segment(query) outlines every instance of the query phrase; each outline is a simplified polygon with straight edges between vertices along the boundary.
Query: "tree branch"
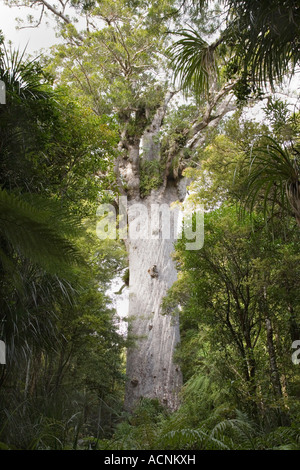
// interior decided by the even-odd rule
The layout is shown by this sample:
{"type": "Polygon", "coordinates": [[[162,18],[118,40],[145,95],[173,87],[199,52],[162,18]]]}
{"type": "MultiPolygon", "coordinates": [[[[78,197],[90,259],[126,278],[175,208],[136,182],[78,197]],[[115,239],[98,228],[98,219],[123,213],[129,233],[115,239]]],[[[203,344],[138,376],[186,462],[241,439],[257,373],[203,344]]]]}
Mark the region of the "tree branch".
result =
{"type": "Polygon", "coordinates": [[[197,146],[202,143],[203,139],[198,139],[199,133],[208,126],[215,127],[226,113],[236,108],[233,106],[229,107],[229,106],[233,98],[233,94],[229,94],[235,86],[236,81],[225,84],[217,94],[216,94],[211,91],[208,95],[212,95],[212,100],[208,102],[206,109],[202,118],[200,121],[196,122],[189,133],[190,139],[187,143],[186,147],[191,149],[197,146]],[[212,115],[214,108],[221,102],[220,106],[216,111],[214,115],[212,115]],[[228,93],[229,95],[226,101],[221,101],[228,93]],[[212,126],[210,123],[214,121],[215,122],[212,126]]]}
{"type": "MultiPolygon", "coordinates": [[[[66,24],[71,24],[71,22],[69,18],[64,14],[65,6],[64,4],[63,6],[63,10],[61,11],[59,11],[52,5],[46,0],[37,0],[39,1],[34,3],[38,3],[42,4],[56,16],[63,20],[66,24]]],[[[63,3],[61,2],[60,2],[61,4],[63,3]]]]}

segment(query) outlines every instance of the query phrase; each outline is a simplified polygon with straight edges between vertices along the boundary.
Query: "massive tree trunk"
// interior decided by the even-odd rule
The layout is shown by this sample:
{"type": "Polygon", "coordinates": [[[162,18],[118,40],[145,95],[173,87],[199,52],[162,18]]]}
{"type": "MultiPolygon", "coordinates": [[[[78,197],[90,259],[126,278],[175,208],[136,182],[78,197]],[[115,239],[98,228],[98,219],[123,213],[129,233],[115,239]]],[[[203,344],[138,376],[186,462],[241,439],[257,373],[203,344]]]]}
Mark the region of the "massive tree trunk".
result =
{"type": "MultiPolygon", "coordinates": [[[[173,229],[169,239],[144,239],[128,240],[130,274],[129,287],[129,336],[134,341],[127,354],[127,380],[125,404],[127,409],[132,409],[140,397],[156,398],[162,403],[172,410],[176,409],[179,403],[178,393],[182,383],[182,377],[180,369],[173,361],[174,351],[180,339],[179,330],[179,319],[175,311],[173,315],[162,314],[161,303],[168,290],[176,280],[177,274],[171,255],[174,250],[174,242],[173,229]]],[[[151,211],[151,204],[164,204],[168,206],[179,198],[175,185],[168,185],[163,195],[158,199],[153,196],[143,200],[150,217],[151,211]]]]}

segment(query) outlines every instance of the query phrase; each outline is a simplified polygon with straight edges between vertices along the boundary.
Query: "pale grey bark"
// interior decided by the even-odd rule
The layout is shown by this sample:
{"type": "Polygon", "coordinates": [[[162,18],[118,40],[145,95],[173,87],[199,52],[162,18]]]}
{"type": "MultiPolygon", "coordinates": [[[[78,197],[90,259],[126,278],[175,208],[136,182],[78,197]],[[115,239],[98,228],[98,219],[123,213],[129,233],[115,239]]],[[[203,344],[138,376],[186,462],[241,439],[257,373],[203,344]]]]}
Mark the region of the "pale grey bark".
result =
{"type": "Polygon", "coordinates": [[[151,123],[147,128],[143,135],[142,140],[142,146],[143,158],[148,161],[157,160],[160,155],[160,150],[161,146],[160,139],[160,133],[162,124],[168,105],[170,101],[176,93],[169,91],[166,95],[164,102],[157,110],[151,123]]]}
{"type": "MultiPolygon", "coordinates": [[[[129,348],[127,355],[127,378],[125,405],[127,409],[131,410],[141,397],[155,398],[172,410],[176,409],[179,404],[179,393],[182,383],[182,376],[179,366],[175,364],[173,358],[175,349],[180,340],[178,312],[171,315],[162,315],[161,303],[168,290],[176,280],[177,274],[171,255],[174,250],[174,227],[171,223],[170,239],[130,240],[128,241],[130,274],[129,289],[129,336],[134,342],[133,346],[129,348]],[[151,271],[152,266],[156,266],[155,271],[151,271]]],[[[147,205],[149,216],[151,203],[169,205],[178,199],[177,187],[173,185],[167,187],[164,195],[158,199],[154,192],[147,200],[142,202],[147,205]]]]}

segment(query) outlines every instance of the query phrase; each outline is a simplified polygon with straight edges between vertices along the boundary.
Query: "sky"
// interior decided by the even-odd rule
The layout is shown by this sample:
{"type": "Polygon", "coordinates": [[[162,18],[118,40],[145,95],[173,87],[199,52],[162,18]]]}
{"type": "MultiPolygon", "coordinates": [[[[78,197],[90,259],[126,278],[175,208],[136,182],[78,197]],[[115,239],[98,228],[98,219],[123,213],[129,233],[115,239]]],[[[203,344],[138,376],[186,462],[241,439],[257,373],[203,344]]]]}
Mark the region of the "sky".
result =
{"type": "Polygon", "coordinates": [[[30,13],[32,13],[31,9],[23,7],[19,8],[15,7],[10,8],[10,7],[4,4],[3,0],[0,0],[0,29],[3,31],[6,41],[11,41],[16,48],[20,48],[21,52],[27,44],[26,52],[33,54],[40,51],[42,48],[47,49],[59,41],[55,36],[55,32],[53,28],[54,23],[53,21],[52,26],[47,26],[45,19],[38,28],[33,28],[18,30],[16,30],[17,22],[15,17],[25,17],[30,13]]]}

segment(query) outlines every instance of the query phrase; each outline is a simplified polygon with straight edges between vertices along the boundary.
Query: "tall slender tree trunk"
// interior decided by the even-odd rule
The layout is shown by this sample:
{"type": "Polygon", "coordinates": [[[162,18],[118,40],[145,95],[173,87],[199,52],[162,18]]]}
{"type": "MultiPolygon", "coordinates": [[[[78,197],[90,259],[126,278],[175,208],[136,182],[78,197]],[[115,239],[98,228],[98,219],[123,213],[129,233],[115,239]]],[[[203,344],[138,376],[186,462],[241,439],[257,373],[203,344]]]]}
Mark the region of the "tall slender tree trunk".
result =
{"type": "Polygon", "coordinates": [[[271,380],[273,387],[274,393],[277,398],[282,398],[282,392],[280,380],[280,376],[277,364],[276,351],[274,343],[273,332],[273,326],[270,318],[267,299],[267,292],[266,287],[264,287],[263,294],[263,306],[265,319],[267,342],[267,346],[269,357],[271,380]]]}
{"type": "Polygon", "coordinates": [[[271,379],[275,395],[278,399],[282,397],[282,392],[279,371],[277,365],[276,353],[275,348],[273,336],[273,329],[271,321],[267,316],[265,319],[267,338],[267,344],[269,356],[271,379]]]}
{"type": "MultiPolygon", "coordinates": [[[[283,397],[282,386],[280,378],[280,373],[277,362],[277,355],[274,342],[274,338],[273,327],[268,308],[267,299],[266,288],[264,288],[264,307],[265,319],[267,342],[267,346],[269,358],[270,370],[270,376],[275,398],[280,401],[283,397]]],[[[285,426],[290,426],[290,420],[287,414],[287,412],[278,407],[277,411],[277,415],[278,425],[285,426]]]]}
{"type": "Polygon", "coordinates": [[[289,315],[290,313],[289,317],[288,322],[289,320],[289,329],[291,340],[292,342],[299,339],[300,335],[300,329],[298,324],[296,320],[296,315],[292,304],[289,304],[288,307],[289,315]]]}

